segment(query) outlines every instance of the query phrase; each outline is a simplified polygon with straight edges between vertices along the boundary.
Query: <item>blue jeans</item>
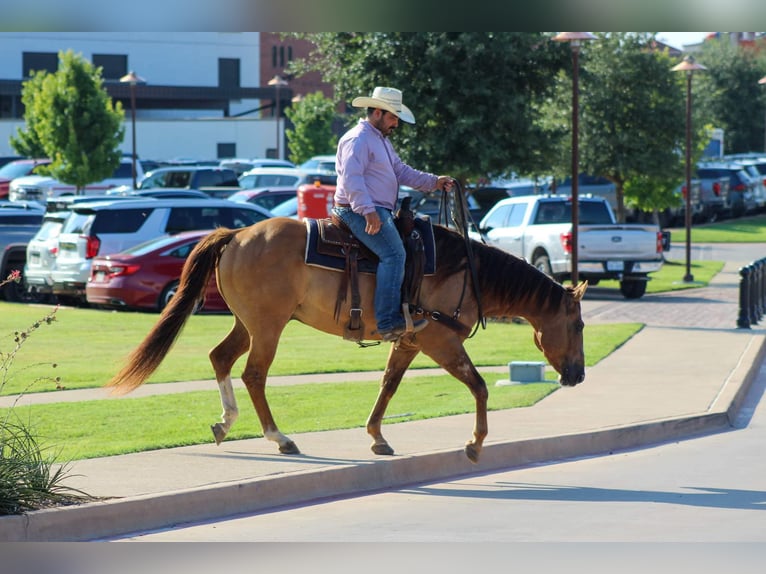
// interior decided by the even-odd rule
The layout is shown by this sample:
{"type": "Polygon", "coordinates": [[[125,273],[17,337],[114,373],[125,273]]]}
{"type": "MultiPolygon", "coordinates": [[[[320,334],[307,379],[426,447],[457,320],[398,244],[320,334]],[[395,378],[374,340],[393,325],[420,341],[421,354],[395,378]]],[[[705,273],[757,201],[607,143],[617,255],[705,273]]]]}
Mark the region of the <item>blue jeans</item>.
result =
{"type": "Polygon", "coordinates": [[[376,210],[382,222],[381,230],[373,236],[365,232],[366,222],[364,217],[355,213],[349,207],[336,207],[332,210],[351,230],[355,237],[380,258],[376,276],[376,287],[374,297],[375,317],[378,331],[386,331],[403,326],[405,322],[401,310],[401,288],[404,277],[404,270],[406,255],[403,244],[390,211],[377,206],[376,210]]]}

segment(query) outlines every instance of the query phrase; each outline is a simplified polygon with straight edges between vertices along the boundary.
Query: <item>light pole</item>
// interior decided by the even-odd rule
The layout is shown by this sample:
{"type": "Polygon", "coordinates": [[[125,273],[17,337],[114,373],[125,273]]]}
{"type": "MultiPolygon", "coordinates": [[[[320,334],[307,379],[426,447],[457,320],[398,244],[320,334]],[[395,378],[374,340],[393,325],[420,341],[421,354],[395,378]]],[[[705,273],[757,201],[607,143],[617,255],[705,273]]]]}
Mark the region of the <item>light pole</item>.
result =
{"type": "Polygon", "coordinates": [[[582,41],[597,39],[594,35],[587,32],[561,32],[552,39],[559,42],[569,42],[571,47],[573,65],[572,88],[572,174],[571,178],[572,208],[571,260],[571,281],[574,286],[579,282],[578,270],[578,246],[579,236],[578,232],[579,220],[579,150],[578,146],[579,128],[579,54],[582,41]]]}
{"type": "MultiPolygon", "coordinates": [[[[765,124],[764,129],[764,152],[766,152],[766,111],[765,113],[764,120],[765,124]]],[[[766,84],[766,76],[764,76],[764,77],[760,79],[758,83],[762,85],[766,84]]]]}
{"type": "Polygon", "coordinates": [[[685,72],[687,80],[686,101],[686,147],[685,168],[686,186],[685,209],[686,247],[686,273],[682,280],[685,282],[693,282],[694,280],[691,270],[691,167],[691,161],[692,105],[692,77],[694,71],[707,69],[704,66],[697,64],[692,55],[687,55],[682,62],[673,67],[672,71],[685,72]]]}
{"type": "Polygon", "coordinates": [[[133,189],[137,189],[137,176],[136,163],[137,159],[136,140],[136,113],[135,88],[138,83],[145,83],[144,79],[137,75],[131,70],[129,73],[120,78],[120,82],[130,84],[131,108],[132,130],[132,179],[133,189]]]}
{"type": "Polygon", "coordinates": [[[281,159],[280,148],[281,148],[280,143],[280,92],[281,87],[285,87],[289,84],[277,74],[267,84],[275,88],[275,112],[276,134],[276,159],[281,159]]]}

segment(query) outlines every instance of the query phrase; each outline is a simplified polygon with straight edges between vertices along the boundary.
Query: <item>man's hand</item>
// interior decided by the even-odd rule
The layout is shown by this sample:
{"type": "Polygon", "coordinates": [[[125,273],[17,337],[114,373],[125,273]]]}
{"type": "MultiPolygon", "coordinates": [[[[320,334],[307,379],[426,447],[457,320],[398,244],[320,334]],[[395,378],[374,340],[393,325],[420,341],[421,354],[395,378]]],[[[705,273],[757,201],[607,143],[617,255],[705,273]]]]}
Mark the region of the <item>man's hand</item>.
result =
{"type": "Polygon", "coordinates": [[[452,190],[454,182],[453,178],[449,176],[439,176],[437,180],[437,184],[436,185],[437,189],[448,192],[452,190]]]}
{"type": "Polygon", "coordinates": [[[366,222],[366,226],[365,230],[368,235],[374,235],[378,233],[382,227],[382,223],[378,214],[376,210],[364,215],[366,222]]]}

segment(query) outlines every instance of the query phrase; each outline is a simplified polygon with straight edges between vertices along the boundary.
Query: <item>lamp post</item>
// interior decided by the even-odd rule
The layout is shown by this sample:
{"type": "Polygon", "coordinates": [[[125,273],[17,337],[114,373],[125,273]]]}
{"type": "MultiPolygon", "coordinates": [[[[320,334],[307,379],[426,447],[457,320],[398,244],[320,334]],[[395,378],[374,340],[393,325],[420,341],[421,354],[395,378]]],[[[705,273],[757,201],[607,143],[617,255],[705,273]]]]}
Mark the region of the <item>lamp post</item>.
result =
{"type": "Polygon", "coordinates": [[[137,189],[137,174],[136,163],[137,159],[136,140],[136,111],[135,88],[138,83],[145,83],[144,79],[134,73],[134,71],[130,71],[129,73],[121,77],[119,81],[130,85],[131,107],[132,133],[132,179],[133,189],[137,189]]]}
{"type": "Polygon", "coordinates": [[[578,145],[579,133],[579,54],[582,41],[597,39],[594,35],[587,32],[561,32],[552,39],[559,42],[569,42],[571,47],[573,65],[572,88],[572,172],[571,180],[572,206],[571,264],[571,281],[574,286],[579,282],[578,268],[579,264],[578,255],[579,234],[578,232],[579,220],[579,149],[578,145]]]}
{"type": "MultiPolygon", "coordinates": [[[[765,113],[764,120],[765,124],[764,129],[764,152],[766,152],[766,111],[765,113]]],[[[762,85],[766,84],[766,76],[764,76],[764,77],[760,79],[758,83],[762,85]]]]}
{"type": "Polygon", "coordinates": [[[280,102],[280,88],[288,85],[288,83],[278,75],[275,75],[267,84],[275,88],[275,112],[276,134],[276,159],[281,159],[280,148],[280,102]]]}
{"type": "Polygon", "coordinates": [[[687,80],[686,101],[686,147],[685,168],[686,186],[685,209],[686,247],[686,273],[682,280],[685,282],[693,282],[694,280],[691,270],[691,158],[692,108],[692,77],[694,71],[707,69],[704,66],[697,64],[693,56],[687,55],[682,62],[673,67],[671,71],[685,72],[687,80]]]}

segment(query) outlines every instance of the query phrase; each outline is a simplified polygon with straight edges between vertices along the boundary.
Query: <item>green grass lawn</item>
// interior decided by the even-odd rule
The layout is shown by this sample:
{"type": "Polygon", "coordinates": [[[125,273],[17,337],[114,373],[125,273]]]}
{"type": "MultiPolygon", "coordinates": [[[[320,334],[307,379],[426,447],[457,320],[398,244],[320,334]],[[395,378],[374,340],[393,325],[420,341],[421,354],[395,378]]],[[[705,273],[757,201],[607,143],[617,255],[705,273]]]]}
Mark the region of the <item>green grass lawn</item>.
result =
{"type": "MultiPolygon", "coordinates": [[[[158,319],[158,314],[110,312],[87,309],[59,308],[52,324],[44,324],[27,338],[11,369],[0,371],[0,395],[98,387],[102,386],[118,371],[126,356],[143,338],[158,319]]],[[[290,322],[284,332],[270,375],[279,375],[381,370],[385,368],[389,345],[363,348],[337,337],[324,334],[297,322],[290,322]]],[[[167,382],[214,379],[214,375],[207,354],[229,331],[233,320],[229,315],[197,315],[191,317],[173,348],[149,382],[167,382]]],[[[486,330],[481,329],[465,345],[476,366],[498,366],[513,361],[539,361],[545,359],[534,344],[532,327],[522,324],[491,322],[486,330]]],[[[14,332],[24,330],[50,312],[51,308],[4,303],[0,301],[0,352],[9,353],[14,345],[14,332]]],[[[634,333],[638,325],[600,325],[586,328],[585,353],[590,366],[611,352],[614,347],[611,341],[623,341],[634,333]]],[[[412,368],[434,367],[435,363],[421,353],[413,363],[412,368]]],[[[235,364],[234,375],[238,376],[244,365],[244,357],[235,364]]]]}
{"type": "MultiPolygon", "coordinates": [[[[697,288],[707,284],[714,276],[722,270],[725,262],[713,261],[692,260],[690,266],[694,279],[694,283],[684,283],[683,278],[686,273],[686,262],[667,260],[659,271],[649,275],[651,279],[647,285],[647,293],[658,293],[684,289],[697,288]]],[[[608,288],[619,289],[619,282],[615,280],[599,281],[598,288],[608,288]]]]}
{"type": "MultiPolygon", "coordinates": [[[[691,243],[757,243],[766,242],[766,215],[753,216],[727,220],[709,224],[693,225],[691,229],[691,243]]],[[[671,229],[671,237],[685,239],[686,235],[685,228],[671,229]]]]}

